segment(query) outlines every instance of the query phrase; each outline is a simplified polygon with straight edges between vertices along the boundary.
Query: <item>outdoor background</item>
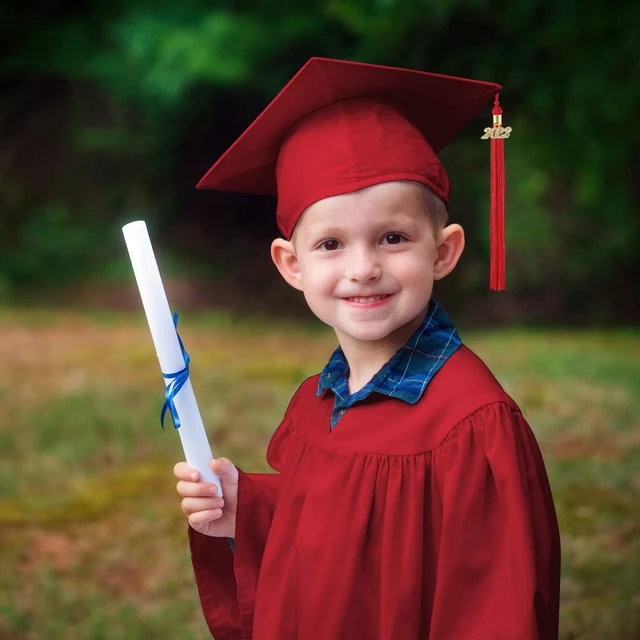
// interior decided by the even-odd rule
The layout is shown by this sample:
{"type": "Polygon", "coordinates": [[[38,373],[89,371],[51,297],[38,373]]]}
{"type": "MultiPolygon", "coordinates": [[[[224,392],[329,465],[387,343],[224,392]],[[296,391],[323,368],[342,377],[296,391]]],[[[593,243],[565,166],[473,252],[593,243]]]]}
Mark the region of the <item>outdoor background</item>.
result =
{"type": "Polygon", "coordinates": [[[161,430],[162,380],[121,234],[123,223],[146,219],[191,363],[192,380],[215,455],[226,455],[247,471],[266,471],[265,448],[299,382],[320,370],[336,344],[332,332],[311,317],[298,293],[286,287],[269,261],[269,243],[276,234],[273,199],[194,190],[197,181],[310,56],[324,56],[406,67],[501,83],[505,123],[515,130],[505,145],[507,176],[507,291],[488,292],[489,143],[479,138],[491,121],[491,105],[441,155],[453,183],[450,218],[466,227],[467,248],[459,266],[435,291],[459,327],[463,340],[483,358],[523,410],[542,446],[562,533],[562,639],[640,639],[640,383],[639,278],[640,4],[629,1],[329,0],[312,2],[240,0],[92,0],[82,3],[48,1],[0,4],[0,639],[200,639],[209,637],[199,607],[172,469],[182,455],[177,433],[161,430]]]}

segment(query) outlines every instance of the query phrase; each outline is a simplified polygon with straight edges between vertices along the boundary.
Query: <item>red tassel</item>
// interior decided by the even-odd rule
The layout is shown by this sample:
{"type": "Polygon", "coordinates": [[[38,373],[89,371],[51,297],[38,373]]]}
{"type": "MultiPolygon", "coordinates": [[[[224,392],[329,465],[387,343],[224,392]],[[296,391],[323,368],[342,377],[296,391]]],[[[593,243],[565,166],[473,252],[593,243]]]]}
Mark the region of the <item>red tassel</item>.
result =
{"type": "Polygon", "coordinates": [[[490,234],[490,289],[495,290],[505,290],[505,232],[504,209],[505,194],[504,165],[504,140],[493,138],[491,142],[491,189],[490,234]]]}
{"type": "Polygon", "coordinates": [[[504,207],[505,203],[504,139],[510,136],[511,127],[502,128],[502,109],[499,103],[499,94],[496,94],[493,110],[493,127],[485,129],[485,138],[490,138],[491,149],[490,196],[491,200],[490,219],[490,289],[499,291],[505,289],[506,260],[504,207]]]}

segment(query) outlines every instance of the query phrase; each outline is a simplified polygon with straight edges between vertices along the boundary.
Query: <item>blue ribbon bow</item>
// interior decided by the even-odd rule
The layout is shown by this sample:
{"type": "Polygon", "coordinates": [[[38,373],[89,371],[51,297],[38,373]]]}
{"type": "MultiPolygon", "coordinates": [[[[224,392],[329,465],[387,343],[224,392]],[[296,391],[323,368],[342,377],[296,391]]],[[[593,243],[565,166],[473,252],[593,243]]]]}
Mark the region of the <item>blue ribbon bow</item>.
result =
{"type": "Polygon", "coordinates": [[[178,313],[174,313],[173,318],[174,325],[185,364],[184,368],[177,372],[168,374],[162,373],[164,379],[171,379],[170,384],[166,387],[165,394],[166,399],[160,416],[161,426],[164,432],[164,418],[167,410],[169,408],[174,425],[176,429],[180,428],[181,424],[174,402],[174,399],[186,382],[189,376],[189,368],[190,358],[184,347],[181,339],[177,331],[178,313]]]}

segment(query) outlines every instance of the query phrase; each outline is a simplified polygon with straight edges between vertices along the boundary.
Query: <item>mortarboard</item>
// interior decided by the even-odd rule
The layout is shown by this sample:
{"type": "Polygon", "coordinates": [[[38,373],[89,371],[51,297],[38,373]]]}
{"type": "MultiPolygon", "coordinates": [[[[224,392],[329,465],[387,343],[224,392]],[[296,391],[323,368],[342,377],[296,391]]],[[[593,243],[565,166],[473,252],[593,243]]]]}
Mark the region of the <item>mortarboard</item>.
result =
{"type": "Polygon", "coordinates": [[[314,57],[308,61],[198,183],[198,188],[278,196],[277,223],[285,238],[289,239],[297,221],[307,207],[321,199],[350,192],[380,183],[396,180],[413,180],[426,185],[448,205],[450,186],[448,177],[436,154],[449,143],[494,95],[494,126],[486,128],[484,138],[491,138],[491,289],[504,289],[504,179],[503,140],[512,131],[502,126],[497,94],[502,88],[499,84],[392,67],[314,57]]]}

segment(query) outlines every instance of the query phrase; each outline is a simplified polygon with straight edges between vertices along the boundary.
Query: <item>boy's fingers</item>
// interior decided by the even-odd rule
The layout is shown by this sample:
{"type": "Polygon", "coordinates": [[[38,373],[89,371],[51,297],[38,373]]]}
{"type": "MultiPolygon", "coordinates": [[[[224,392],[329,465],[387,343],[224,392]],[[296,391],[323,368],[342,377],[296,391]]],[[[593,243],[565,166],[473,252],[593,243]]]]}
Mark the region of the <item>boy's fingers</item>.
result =
{"type": "Polygon", "coordinates": [[[174,475],[181,480],[196,482],[199,478],[199,472],[195,469],[191,468],[186,462],[178,462],[174,467],[174,475]]]}
{"type": "Polygon", "coordinates": [[[176,488],[178,494],[183,497],[209,497],[217,495],[217,486],[211,483],[184,481],[182,480],[177,483],[176,488]]]}
{"type": "Polygon", "coordinates": [[[221,509],[212,509],[214,510],[200,511],[196,512],[192,514],[188,517],[189,524],[194,528],[201,525],[206,523],[217,519],[221,517],[222,513],[221,509]]]}
{"type": "Polygon", "coordinates": [[[189,516],[198,512],[220,509],[224,506],[223,500],[219,498],[184,498],[181,503],[181,507],[184,513],[189,516]]]}

